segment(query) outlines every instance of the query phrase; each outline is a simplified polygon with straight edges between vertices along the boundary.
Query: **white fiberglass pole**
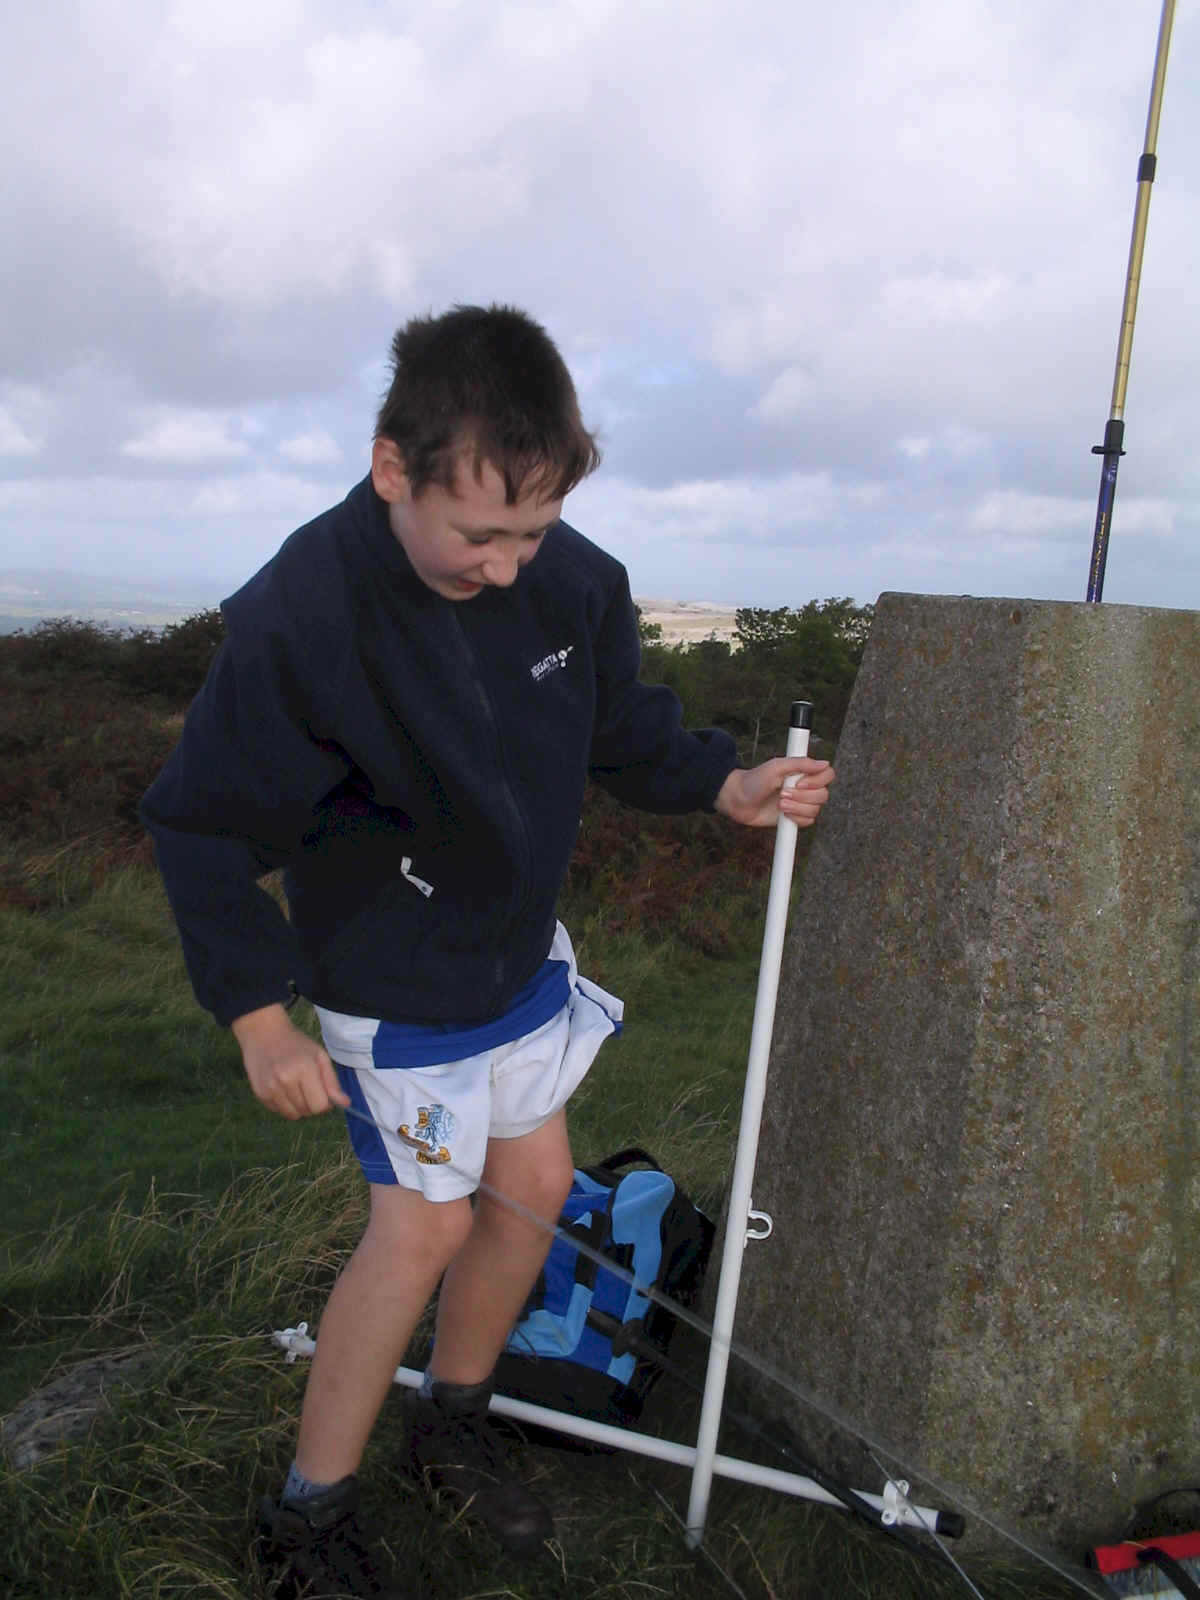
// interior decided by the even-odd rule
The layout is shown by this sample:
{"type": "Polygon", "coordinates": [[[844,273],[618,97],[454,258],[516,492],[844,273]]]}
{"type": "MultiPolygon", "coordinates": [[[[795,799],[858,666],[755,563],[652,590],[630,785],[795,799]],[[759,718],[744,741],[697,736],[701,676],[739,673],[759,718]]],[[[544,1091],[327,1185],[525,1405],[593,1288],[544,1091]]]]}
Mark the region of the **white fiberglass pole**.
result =
{"type": "MultiPolygon", "coordinates": [[[[739,1134],[732,1178],[708,1366],[698,1434],[687,1522],[687,1541],[693,1549],[701,1543],[707,1513],[744,1250],[752,1204],[752,1190],[788,910],[798,825],[781,815],[777,829],[739,1134]]],[[[792,704],[786,754],[790,757],[807,755],[812,709],[807,701],[792,704]]]]}
{"type": "MultiPolygon", "coordinates": [[[[543,1427],[615,1450],[623,1450],[678,1466],[693,1466],[696,1454],[694,1447],[679,1445],[663,1439],[545,1407],[497,1393],[490,1401],[490,1411],[527,1425],[543,1427]]],[[[718,1455],[714,1459],[715,1474],[754,1486],[766,1488],[843,1510],[845,1502],[806,1476],[718,1455]]],[[[959,1532],[937,1509],[914,1505],[907,1499],[907,1484],[900,1480],[885,1483],[883,1495],[854,1490],[859,1498],[881,1513],[881,1521],[941,1534],[959,1532]]],[[[290,1362],[314,1355],[316,1340],[308,1334],[308,1323],[302,1322],[297,1327],[274,1331],[272,1338],[290,1362]]],[[[392,1383],[417,1390],[424,1382],[424,1372],[401,1366],[394,1371],[392,1383]]]]}

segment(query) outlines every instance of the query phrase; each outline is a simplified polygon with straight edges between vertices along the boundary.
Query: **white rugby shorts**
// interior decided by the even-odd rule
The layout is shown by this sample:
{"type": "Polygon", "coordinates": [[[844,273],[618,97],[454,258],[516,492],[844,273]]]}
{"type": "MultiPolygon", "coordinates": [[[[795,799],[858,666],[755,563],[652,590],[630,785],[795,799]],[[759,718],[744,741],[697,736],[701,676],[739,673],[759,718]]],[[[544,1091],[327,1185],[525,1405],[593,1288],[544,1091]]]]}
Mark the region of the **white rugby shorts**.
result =
{"type": "Polygon", "coordinates": [[[326,1048],[337,1067],[339,1079],[355,1108],[373,1120],[374,1127],[347,1116],[348,1131],[367,1181],[420,1190],[428,1200],[443,1201],[469,1196],[477,1189],[490,1138],[512,1139],[534,1131],[560,1111],[589,1070],[604,1040],[619,1029],[623,1003],[580,975],[567,931],[559,924],[547,959],[565,961],[568,967],[568,1001],[553,1017],[523,1036],[466,1058],[421,1067],[379,1067],[372,1064],[371,1043],[380,1021],[317,1009],[326,1048]]]}

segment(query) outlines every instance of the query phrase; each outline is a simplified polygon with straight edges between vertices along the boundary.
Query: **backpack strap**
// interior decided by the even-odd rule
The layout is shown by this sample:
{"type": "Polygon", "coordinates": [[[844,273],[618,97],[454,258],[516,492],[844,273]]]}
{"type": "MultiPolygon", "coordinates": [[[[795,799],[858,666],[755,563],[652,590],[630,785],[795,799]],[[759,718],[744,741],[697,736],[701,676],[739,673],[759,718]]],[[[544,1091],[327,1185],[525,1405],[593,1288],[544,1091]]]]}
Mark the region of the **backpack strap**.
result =
{"type": "Polygon", "coordinates": [[[657,1160],[640,1146],[629,1147],[609,1156],[596,1165],[602,1172],[615,1173],[626,1167],[638,1164],[643,1164],[657,1171],[663,1170],[657,1160]]]}
{"type": "MultiPolygon", "coordinates": [[[[564,1232],[590,1246],[593,1251],[603,1254],[611,1220],[608,1210],[598,1204],[585,1219],[576,1219],[564,1224],[564,1232]]],[[[599,1265],[594,1257],[578,1251],[575,1255],[574,1273],[576,1282],[589,1289],[594,1289],[599,1265]]]]}
{"type": "Polygon", "coordinates": [[[1160,1547],[1153,1544],[1139,1549],[1137,1557],[1139,1563],[1145,1565],[1153,1565],[1169,1577],[1181,1596],[1188,1600],[1200,1600],[1200,1586],[1190,1575],[1183,1565],[1160,1547]]]}

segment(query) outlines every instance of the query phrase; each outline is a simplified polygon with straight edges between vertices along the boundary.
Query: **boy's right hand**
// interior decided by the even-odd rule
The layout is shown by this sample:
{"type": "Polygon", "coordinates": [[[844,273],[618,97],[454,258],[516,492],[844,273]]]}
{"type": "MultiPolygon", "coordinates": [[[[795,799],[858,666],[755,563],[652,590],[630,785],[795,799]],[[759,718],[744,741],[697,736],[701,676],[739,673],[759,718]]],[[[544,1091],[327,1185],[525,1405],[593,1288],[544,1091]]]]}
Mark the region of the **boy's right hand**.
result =
{"type": "Polygon", "coordinates": [[[328,1111],[334,1105],[345,1107],[351,1103],[339,1084],[331,1059],[320,1044],[292,1023],[283,1005],[274,1004],[236,1018],[230,1027],[242,1050],[245,1070],[255,1096],[266,1106],[291,1121],[328,1111]]]}

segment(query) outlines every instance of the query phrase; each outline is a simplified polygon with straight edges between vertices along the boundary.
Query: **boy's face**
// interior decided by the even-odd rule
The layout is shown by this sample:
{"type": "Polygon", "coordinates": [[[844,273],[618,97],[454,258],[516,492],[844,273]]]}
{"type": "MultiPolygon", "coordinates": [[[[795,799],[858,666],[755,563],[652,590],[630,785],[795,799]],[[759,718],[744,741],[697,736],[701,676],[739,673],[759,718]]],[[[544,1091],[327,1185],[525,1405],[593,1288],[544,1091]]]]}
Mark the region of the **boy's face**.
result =
{"type": "Polygon", "coordinates": [[[377,493],[388,504],[390,525],[418,577],[437,593],[450,600],[469,600],[487,587],[509,587],[520,569],[534,558],[548,529],[561,515],[563,500],[543,500],[535,495],[524,496],[511,505],[506,503],[503,477],[485,460],[477,478],[472,457],[466,454],[459,458],[453,492],[433,483],[414,497],[398,449],[391,440],[375,439],[372,460],[372,478],[377,493]]]}

